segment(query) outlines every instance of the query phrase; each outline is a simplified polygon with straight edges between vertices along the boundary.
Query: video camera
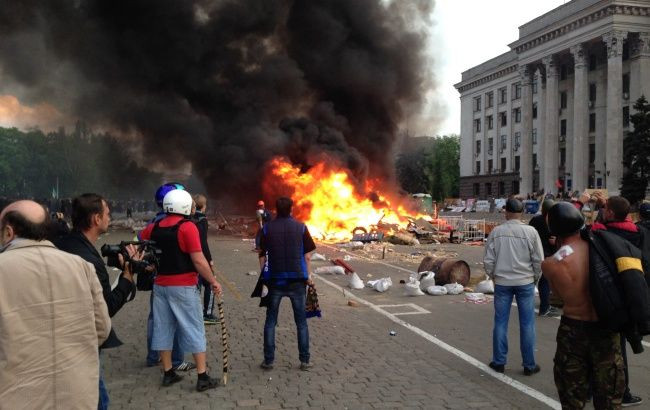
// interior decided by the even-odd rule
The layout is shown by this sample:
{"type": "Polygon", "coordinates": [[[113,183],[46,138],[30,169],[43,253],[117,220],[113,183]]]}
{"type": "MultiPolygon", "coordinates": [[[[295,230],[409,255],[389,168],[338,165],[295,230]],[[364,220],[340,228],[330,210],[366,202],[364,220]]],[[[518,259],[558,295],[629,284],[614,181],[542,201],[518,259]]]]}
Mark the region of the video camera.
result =
{"type": "Polygon", "coordinates": [[[140,274],[144,273],[146,269],[152,266],[158,268],[159,257],[161,250],[155,247],[155,241],[144,240],[146,241],[123,241],[116,245],[104,244],[101,248],[101,256],[107,258],[107,265],[113,267],[122,268],[119,259],[119,255],[122,255],[124,262],[129,262],[132,274],[140,274]],[[142,260],[134,260],[130,258],[127,249],[128,245],[136,245],[138,253],[143,252],[142,260]]]}

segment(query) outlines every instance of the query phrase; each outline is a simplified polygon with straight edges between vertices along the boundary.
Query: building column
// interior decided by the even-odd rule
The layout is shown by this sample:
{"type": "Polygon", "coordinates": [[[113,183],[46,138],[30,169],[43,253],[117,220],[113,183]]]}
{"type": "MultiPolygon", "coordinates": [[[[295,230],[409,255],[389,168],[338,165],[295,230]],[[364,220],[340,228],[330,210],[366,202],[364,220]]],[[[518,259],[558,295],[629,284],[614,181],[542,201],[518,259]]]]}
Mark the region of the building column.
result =
{"type": "Polygon", "coordinates": [[[650,99],[650,33],[638,33],[635,39],[630,41],[630,103],[631,111],[635,102],[641,95],[645,96],[646,100],[650,99]]]}
{"type": "Polygon", "coordinates": [[[613,31],[602,36],[607,48],[607,55],[608,59],[607,70],[607,98],[606,131],[606,164],[605,168],[606,176],[606,181],[605,186],[608,191],[610,196],[619,194],[621,181],[623,172],[623,140],[622,117],[622,61],[623,43],[627,35],[627,32],[613,31]]]}
{"type": "Polygon", "coordinates": [[[532,149],[532,142],[531,138],[533,125],[532,118],[532,75],[530,67],[527,65],[519,66],[519,71],[521,78],[521,92],[522,101],[521,106],[522,116],[520,144],[520,164],[519,173],[520,177],[519,192],[525,196],[533,192],[533,188],[532,149]]]}
{"type": "Polygon", "coordinates": [[[574,90],[573,125],[572,152],[572,190],[581,192],[587,187],[588,163],[588,146],[589,142],[588,129],[588,77],[587,54],[584,46],[581,44],[573,46],[570,50],[574,58],[574,90]]]}
{"type": "Polygon", "coordinates": [[[542,186],[546,193],[557,193],[558,190],[555,184],[558,179],[559,147],[559,127],[558,104],[559,95],[558,90],[558,73],[555,59],[551,56],[546,56],[542,60],[546,70],[546,102],[544,134],[544,155],[539,158],[543,169],[543,181],[542,186]]]}

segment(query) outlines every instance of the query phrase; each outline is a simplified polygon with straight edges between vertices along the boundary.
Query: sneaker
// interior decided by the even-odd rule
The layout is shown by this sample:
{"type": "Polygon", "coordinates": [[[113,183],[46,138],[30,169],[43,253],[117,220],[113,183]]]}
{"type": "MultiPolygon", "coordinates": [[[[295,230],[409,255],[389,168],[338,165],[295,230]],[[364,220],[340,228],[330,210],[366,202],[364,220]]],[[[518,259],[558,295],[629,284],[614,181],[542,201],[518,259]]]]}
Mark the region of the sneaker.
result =
{"type": "Polygon", "coordinates": [[[263,361],[260,366],[261,368],[265,370],[270,370],[274,368],[273,363],[268,363],[265,361],[263,361]]]}
{"type": "Polygon", "coordinates": [[[498,365],[493,362],[489,362],[489,367],[493,369],[495,372],[500,373],[504,373],[505,367],[505,365],[498,365]]]}
{"type": "Polygon", "coordinates": [[[552,306],[550,308],[544,312],[540,312],[539,315],[541,317],[557,317],[561,316],[561,314],[560,310],[552,306]]]}
{"type": "Polygon", "coordinates": [[[208,377],[205,379],[199,379],[197,380],[196,389],[198,392],[202,392],[211,389],[213,389],[219,386],[219,381],[215,378],[208,377]]]}
{"type": "Polygon", "coordinates": [[[212,315],[205,315],[203,318],[204,324],[207,325],[214,325],[218,323],[219,323],[219,319],[215,317],[212,315]]]}
{"type": "Polygon", "coordinates": [[[643,399],[637,396],[631,395],[631,394],[626,397],[623,397],[622,403],[622,407],[629,407],[642,404],[643,403],[643,399]]]}
{"type": "Polygon", "coordinates": [[[165,374],[162,381],[162,385],[163,387],[167,387],[182,380],[183,376],[179,375],[174,372],[175,373],[173,373],[169,375],[165,374]]]}
{"type": "Polygon", "coordinates": [[[300,370],[303,371],[307,371],[313,367],[313,365],[307,362],[301,362],[300,366],[300,370]]]}
{"type": "Polygon", "coordinates": [[[533,368],[528,368],[524,367],[524,375],[529,376],[530,376],[537,373],[541,371],[541,369],[539,365],[535,365],[535,367],[533,368]]]}
{"type": "Polygon", "coordinates": [[[177,366],[173,368],[173,370],[178,371],[188,371],[196,368],[196,366],[194,363],[190,362],[183,362],[177,366]]]}

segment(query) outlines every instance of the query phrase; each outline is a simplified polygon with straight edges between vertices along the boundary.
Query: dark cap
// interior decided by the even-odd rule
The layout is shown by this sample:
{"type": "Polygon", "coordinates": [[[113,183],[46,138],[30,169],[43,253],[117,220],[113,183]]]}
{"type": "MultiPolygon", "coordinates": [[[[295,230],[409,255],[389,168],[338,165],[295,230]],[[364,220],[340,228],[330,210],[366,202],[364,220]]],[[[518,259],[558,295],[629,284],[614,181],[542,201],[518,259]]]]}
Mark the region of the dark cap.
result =
{"type": "Polygon", "coordinates": [[[639,214],[642,219],[646,220],[650,219],[650,203],[642,203],[639,207],[639,214]]]}
{"type": "Polygon", "coordinates": [[[546,215],[549,213],[548,212],[553,205],[555,205],[555,201],[551,199],[546,199],[542,202],[541,211],[542,215],[546,215]]]}
{"type": "Polygon", "coordinates": [[[560,202],[551,207],[548,213],[548,223],[551,234],[560,237],[565,237],[576,233],[584,226],[584,218],[581,212],[577,210],[573,204],[566,202],[560,202]]]}
{"type": "Polygon", "coordinates": [[[515,198],[511,198],[506,201],[505,207],[505,211],[509,213],[522,213],[524,208],[522,202],[519,200],[515,198]]]}

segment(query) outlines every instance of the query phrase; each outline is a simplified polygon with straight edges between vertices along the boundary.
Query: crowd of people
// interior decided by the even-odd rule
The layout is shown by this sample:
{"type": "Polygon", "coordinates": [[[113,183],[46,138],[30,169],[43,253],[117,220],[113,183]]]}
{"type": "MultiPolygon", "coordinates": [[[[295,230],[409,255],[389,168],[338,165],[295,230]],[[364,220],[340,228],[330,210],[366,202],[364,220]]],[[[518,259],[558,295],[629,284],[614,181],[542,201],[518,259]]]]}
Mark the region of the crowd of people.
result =
{"type": "Polygon", "coordinates": [[[606,198],[600,193],[592,195],[582,195],[573,200],[556,202],[549,198],[543,201],[540,215],[532,218],[528,225],[522,222],[523,203],[515,198],[508,199],[505,206],[506,222],[498,226],[490,233],[485,244],[484,266],[487,274],[495,282],[493,344],[493,357],[489,365],[495,372],[504,373],[508,350],[507,329],[512,300],[516,299],[520,331],[520,347],[525,375],[530,376],[542,371],[534,356],[536,338],[534,291],[537,283],[540,299],[539,316],[558,316],[560,311],[550,306],[549,295],[551,290],[563,303],[553,371],[555,382],[563,408],[580,409],[592,396],[595,409],[609,409],[641,404],[643,400],[629,390],[628,356],[626,346],[629,342],[634,354],[643,352],[642,336],[650,334],[650,303],[648,291],[650,276],[650,203],[641,204],[639,208],[640,221],[635,225],[629,217],[630,203],[620,195],[606,198]],[[590,200],[599,211],[595,223],[586,226],[581,209],[590,200]]]}
{"type": "MultiPolygon", "coordinates": [[[[90,408],[107,409],[110,401],[101,368],[103,350],[122,345],[110,321],[135,294],[136,290],[150,291],[150,309],[147,327],[147,366],[161,366],[163,387],[171,386],[184,378],[178,373],[197,369],[196,390],[201,392],[219,387],[219,380],[207,373],[205,325],[215,324],[214,300],[222,294],[207,241],[207,198],[200,194],[192,196],[182,184],[170,183],[161,186],[154,195],[159,212],[138,236],[139,240],[119,248],[118,262],[122,272],[112,288],[107,267],[96,246],[99,237],[107,232],[111,219],[111,203],[99,194],[87,193],[71,199],[69,213],[73,226],[69,230],[58,214],[52,219],[47,205],[31,200],[18,200],[3,204],[0,218],[0,408],[90,408]],[[145,241],[155,242],[157,256],[153,262],[145,259],[145,241]],[[184,362],[185,353],[192,353],[194,362],[184,362]]],[[[278,215],[272,222],[268,217],[260,230],[258,247],[269,304],[264,332],[264,369],[272,369],[275,347],[274,334],[280,300],[285,296],[292,300],[298,332],[300,369],[309,370],[309,339],[305,313],[305,285],[313,286],[309,274],[309,255],[316,248],[306,226],[291,217],[292,200],[280,197],[276,203],[278,215]]]]}

